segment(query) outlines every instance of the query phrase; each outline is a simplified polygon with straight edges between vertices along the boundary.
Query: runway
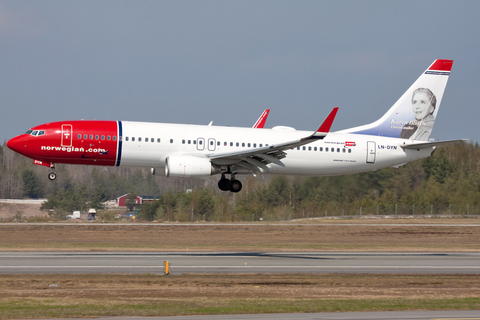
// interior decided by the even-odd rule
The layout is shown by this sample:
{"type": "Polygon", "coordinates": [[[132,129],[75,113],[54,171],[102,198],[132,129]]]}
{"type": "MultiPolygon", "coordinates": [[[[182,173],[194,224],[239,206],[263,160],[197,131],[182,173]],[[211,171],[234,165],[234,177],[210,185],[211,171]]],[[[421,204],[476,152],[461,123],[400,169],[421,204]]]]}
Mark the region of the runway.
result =
{"type": "Polygon", "coordinates": [[[378,273],[383,274],[392,273],[439,274],[480,274],[480,253],[428,253],[406,252],[399,253],[383,252],[278,252],[224,253],[210,252],[58,252],[0,252],[0,274],[37,273],[148,273],[158,274],[163,273],[164,261],[169,261],[171,267],[170,274],[197,273],[378,273]]]}

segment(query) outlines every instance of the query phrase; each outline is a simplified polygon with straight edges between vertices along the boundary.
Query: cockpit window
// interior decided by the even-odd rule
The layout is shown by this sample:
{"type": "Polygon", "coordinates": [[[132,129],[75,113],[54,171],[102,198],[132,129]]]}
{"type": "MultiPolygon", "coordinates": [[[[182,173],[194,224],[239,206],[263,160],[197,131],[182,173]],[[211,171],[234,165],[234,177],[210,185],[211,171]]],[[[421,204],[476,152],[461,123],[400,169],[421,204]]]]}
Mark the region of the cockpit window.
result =
{"type": "Polygon", "coordinates": [[[38,136],[46,134],[44,133],[46,132],[42,130],[38,132],[38,136]]]}
{"type": "Polygon", "coordinates": [[[36,136],[38,132],[39,131],[35,130],[31,133],[31,135],[36,136]]]}
{"type": "Polygon", "coordinates": [[[30,129],[26,131],[25,134],[29,134],[33,131],[30,129]]]}

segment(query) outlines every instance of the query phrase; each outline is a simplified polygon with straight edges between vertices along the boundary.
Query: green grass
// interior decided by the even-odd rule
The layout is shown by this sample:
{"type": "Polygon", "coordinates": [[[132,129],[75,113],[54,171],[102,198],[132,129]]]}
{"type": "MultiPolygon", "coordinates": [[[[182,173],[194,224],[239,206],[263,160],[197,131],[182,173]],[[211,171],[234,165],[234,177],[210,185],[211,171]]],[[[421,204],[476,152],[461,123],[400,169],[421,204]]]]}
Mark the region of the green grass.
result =
{"type": "Polygon", "coordinates": [[[134,298],[127,300],[105,300],[100,297],[96,301],[78,299],[74,300],[50,299],[34,299],[5,301],[5,299],[0,300],[0,319],[29,318],[58,318],[104,316],[156,316],[179,315],[204,315],[227,314],[268,313],[301,313],[324,312],[384,311],[429,310],[480,310],[480,298],[428,299],[377,299],[371,300],[361,299],[357,300],[297,299],[228,299],[223,298],[205,299],[143,299],[139,301],[134,298]]]}

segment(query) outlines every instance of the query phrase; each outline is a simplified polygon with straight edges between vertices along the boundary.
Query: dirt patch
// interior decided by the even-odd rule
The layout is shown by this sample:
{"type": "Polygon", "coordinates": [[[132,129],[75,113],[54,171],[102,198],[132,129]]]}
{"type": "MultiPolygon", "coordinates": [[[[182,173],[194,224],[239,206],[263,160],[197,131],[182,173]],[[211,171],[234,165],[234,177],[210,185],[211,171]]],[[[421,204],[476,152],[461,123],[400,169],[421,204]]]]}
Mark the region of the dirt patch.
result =
{"type": "Polygon", "coordinates": [[[26,204],[4,203],[0,203],[0,219],[13,219],[17,215],[21,215],[21,217],[43,216],[47,217],[47,213],[40,210],[41,204],[26,204]]]}

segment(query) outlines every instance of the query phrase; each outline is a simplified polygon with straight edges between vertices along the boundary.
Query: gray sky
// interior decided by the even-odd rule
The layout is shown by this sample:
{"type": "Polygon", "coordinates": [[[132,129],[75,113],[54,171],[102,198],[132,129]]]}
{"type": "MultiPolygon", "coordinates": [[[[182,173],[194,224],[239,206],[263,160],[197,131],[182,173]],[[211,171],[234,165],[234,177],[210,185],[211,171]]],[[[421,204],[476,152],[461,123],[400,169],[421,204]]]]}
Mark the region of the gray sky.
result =
{"type": "Polygon", "coordinates": [[[251,126],[265,108],[272,108],[266,127],[285,125],[307,130],[314,130],[334,106],[340,107],[332,131],[369,123],[381,117],[435,59],[454,59],[453,69],[442,102],[432,137],[440,140],[464,138],[480,141],[479,119],[480,85],[480,1],[177,1],[0,1],[0,141],[4,141],[25,131],[35,125],[53,121],[79,119],[103,119],[205,124],[213,120],[215,125],[251,126]]]}

